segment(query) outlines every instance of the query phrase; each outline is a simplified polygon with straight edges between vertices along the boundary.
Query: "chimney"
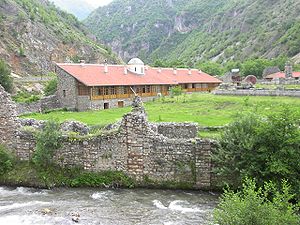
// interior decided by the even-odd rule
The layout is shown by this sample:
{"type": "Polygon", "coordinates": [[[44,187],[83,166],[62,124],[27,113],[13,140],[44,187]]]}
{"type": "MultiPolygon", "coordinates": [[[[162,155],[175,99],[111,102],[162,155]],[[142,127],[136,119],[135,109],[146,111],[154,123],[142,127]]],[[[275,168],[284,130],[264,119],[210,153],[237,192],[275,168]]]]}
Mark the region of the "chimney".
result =
{"type": "Polygon", "coordinates": [[[104,68],[104,73],[108,73],[108,67],[107,63],[105,63],[104,68]]]}
{"type": "Polygon", "coordinates": [[[203,72],[200,70],[198,70],[199,74],[201,74],[203,72]]]}
{"type": "Polygon", "coordinates": [[[149,69],[147,64],[145,67],[146,72],[148,69],[149,69]]]}
{"type": "Polygon", "coordinates": [[[288,61],[285,66],[285,78],[292,78],[293,70],[292,66],[288,61]]]}
{"type": "Polygon", "coordinates": [[[191,75],[192,75],[192,73],[191,69],[189,69],[188,74],[191,75]]]}
{"type": "Polygon", "coordinates": [[[177,69],[175,67],[173,70],[173,75],[177,75],[177,69]]]}
{"type": "Polygon", "coordinates": [[[85,60],[80,60],[80,65],[83,66],[85,65],[85,60]]]}
{"type": "Polygon", "coordinates": [[[158,70],[158,73],[161,73],[162,71],[162,69],[160,67],[158,70]]]}
{"type": "Polygon", "coordinates": [[[124,66],[124,75],[127,75],[128,73],[127,68],[128,67],[124,66]]]}

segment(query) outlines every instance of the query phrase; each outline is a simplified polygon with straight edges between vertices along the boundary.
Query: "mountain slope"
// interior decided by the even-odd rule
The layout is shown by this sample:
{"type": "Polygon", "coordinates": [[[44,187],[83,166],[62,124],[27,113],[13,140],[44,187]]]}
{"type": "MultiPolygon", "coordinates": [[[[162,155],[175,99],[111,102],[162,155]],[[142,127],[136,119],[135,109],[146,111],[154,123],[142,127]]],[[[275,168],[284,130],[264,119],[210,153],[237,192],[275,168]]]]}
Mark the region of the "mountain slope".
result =
{"type": "Polygon", "coordinates": [[[60,8],[67,11],[68,12],[74,14],[78,19],[82,20],[86,18],[95,8],[88,3],[87,1],[83,0],[70,0],[72,1],[64,0],[51,0],[51,2],[53,2],[60,8]]]}
{"type": "Polygon", "coordinates": [[[300,13],[300,0],[221,0],[217,1],[209,0],[115,0],[110,5],[96,9],[84,22],[95,35],[109,45],[124,59],[128,59],[134,56],[140,57],[148,62],[160,58],[170,61],[180,60],[191,65],[199,61],[211,60],[223,62],[233,59],[240,60],[253,56],[260,56],[271,58],[285,54],[291,57],[300,52],[300,13]]]}
{"type": "Polygon", "coordinates": [[[0,5],[0,57],[10,64],[14,73],[21,75],[31,74],[32,75],[44,74],[51,70],[53,65],[52,61],[60,62],[71,61],[77,61],[82,58],[88,62],[102,62],[105,60],[112,62],[120,61],[111,52],[106,50],[104,46],[97,43],[87,36],[90,34],[85,30],[81,24],[74,16],[57,9],[54,5],[45,0],[1,0],[0,5]]]}

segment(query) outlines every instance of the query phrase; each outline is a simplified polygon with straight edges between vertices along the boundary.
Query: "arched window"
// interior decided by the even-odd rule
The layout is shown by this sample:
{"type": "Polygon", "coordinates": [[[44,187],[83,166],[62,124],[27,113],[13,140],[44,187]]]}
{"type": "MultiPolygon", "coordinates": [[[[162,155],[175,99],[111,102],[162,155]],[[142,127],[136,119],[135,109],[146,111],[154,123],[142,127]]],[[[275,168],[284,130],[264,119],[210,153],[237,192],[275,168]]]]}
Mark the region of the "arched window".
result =
{"type": "Polygon", "coordinates": [[[135,66],[135,71],[136,73],[137,69],[135,66]]]}

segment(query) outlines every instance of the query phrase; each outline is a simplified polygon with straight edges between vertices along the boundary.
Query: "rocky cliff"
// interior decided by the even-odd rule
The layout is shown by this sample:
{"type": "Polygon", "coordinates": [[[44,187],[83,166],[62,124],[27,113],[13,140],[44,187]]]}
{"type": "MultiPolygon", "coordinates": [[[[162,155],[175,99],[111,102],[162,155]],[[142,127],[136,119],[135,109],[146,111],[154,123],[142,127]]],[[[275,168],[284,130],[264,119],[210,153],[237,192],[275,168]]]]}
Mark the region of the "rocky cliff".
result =
{"type": "Polygon", "coordinates": [[[0,0],[0,58],[5,60],[11,67],[13,72],[23,76],[27,74],[34,75],[38,75],[48,73],[52,68],[52,61],[61,62],[71,61],[76,62],[82,59],[92,63],[99,63],[106,61],[113,63],[121,61],[106,47],[96,42],[96,38],[89,34],[78,20],[72,15],[64,12],[58,9],[51,3],[46,0],[0,0]]]}
{"type": "Polygon", "coordinates": [[[210,60],[221,62],[232,60],[243,60],[249,57],[261,56],[271,58],[281,55],[296,56],[300,51],[300,0],[221,0],[217,1],[209,0],[120,0],[115,0],[110,5],[96,9],[84,22],[95,35],[101,39],[126,60],[134,56],[138,56],[148,62],[153,61],[158,58],[170,61],[180,60],[187,64],[192,64],[201,61],[210,60]]]}

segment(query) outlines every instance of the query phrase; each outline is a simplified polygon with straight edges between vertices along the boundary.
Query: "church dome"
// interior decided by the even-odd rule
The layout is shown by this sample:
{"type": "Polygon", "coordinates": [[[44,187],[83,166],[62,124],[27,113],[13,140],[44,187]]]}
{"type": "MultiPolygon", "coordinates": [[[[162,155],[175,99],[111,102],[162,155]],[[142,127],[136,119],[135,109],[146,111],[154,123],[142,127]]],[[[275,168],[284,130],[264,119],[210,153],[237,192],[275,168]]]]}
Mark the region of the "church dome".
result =
{"type": "Polygon", "coordinates": [[[144,62],[140,59],[138,58],[135,58],[131,59],[128,63],[128,65],[139,65],[144,66],[144,62]]]}

